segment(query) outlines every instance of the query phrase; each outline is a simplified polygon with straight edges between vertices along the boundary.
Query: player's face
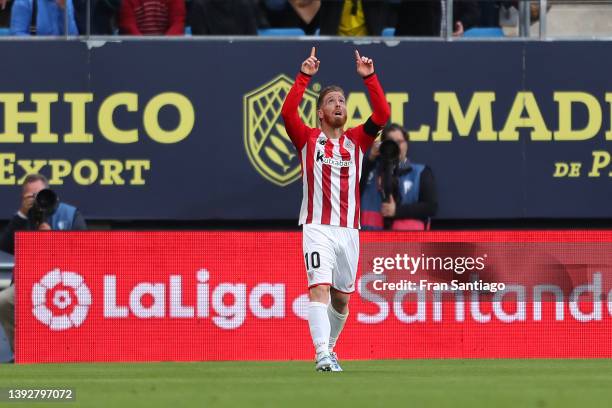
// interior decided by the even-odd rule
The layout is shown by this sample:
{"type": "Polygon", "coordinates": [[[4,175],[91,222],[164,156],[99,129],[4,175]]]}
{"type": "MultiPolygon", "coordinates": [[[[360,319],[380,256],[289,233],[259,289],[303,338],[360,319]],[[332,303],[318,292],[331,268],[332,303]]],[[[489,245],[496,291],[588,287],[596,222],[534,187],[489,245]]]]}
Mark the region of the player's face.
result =
{"type": "Polygon", "coordinates": [[[332,127],[337,128],[343,127],[347,120],[346,102],[344,94],[336,90],[325,95],[321,106],[318,113],[319,115],[319,119],[332,127]]]}
{"type": "Polygon", "coordinates": [[[393,131],[388,132],[387,137],[388,140],[392,140],[397,143],[400,149],[400,160],[403,161],[406,157],[407,155],[408,145],[401,131],[397,130],[393,130],[393,131]]]}

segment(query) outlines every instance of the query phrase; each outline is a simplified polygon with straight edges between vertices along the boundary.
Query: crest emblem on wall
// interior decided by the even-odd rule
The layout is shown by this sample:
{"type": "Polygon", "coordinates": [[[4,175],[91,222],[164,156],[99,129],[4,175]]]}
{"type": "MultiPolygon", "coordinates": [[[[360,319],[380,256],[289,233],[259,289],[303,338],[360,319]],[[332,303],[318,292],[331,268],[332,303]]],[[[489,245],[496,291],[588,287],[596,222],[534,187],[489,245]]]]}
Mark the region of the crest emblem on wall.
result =
{"type": "MultiPolygon", "coordinates": [[[[281,73],[275,78],[244,96],[244,143],[250,162],[260,175],[276,185],[285,186],[299,179],[301,175],[299,152],[297,152],[285,130],[281,114],[282,104],[293,83],[292,79],[281,73]]],[[[316,127],[316,109],[317,93],[307,89],[304,94],[299,110],[300,116],[306,125],[312,127],[316,127]]]]}

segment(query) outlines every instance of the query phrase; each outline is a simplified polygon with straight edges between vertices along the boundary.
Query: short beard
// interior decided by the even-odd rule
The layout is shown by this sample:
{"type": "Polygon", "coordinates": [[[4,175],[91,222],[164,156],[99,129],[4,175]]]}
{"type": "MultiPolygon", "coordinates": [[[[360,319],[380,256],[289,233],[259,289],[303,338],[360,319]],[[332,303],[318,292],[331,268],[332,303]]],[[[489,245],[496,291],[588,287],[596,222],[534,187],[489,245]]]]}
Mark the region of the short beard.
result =
{"type": "Polygon", "coordinates": [[[326,123],[328,125],[331,127],[336,128],[343,128],[347,121],[347,117],[346,116],[340,117],[336,117],[334,114],[331,119],[332,120],[326,120],[326,118],[323,119],[326,123]]]}

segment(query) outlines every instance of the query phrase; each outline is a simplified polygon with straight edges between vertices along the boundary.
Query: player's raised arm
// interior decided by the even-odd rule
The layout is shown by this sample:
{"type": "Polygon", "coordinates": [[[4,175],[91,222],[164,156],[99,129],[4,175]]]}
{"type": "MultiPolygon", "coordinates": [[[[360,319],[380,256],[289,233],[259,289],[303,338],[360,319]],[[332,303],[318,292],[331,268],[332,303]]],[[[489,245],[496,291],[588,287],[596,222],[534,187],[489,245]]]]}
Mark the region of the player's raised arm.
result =
{"type": "Polygon", "coordinates": [[[362,127],[364,133],[372,137],[372,139],[366,141],[364,148],[369,147],[373,139],[390,118],[390,109],[385,97],[385,95],[374,70],[374,64],[372,59],[361,55],[355,49],[355,59],[357,72],[363,79],[369,93],[373,112],[370,117],[362,127]]]}
{"type": "Polygon", "coordinates": [[[316,50],[313,46],[310,55],[302,64],[300,72],[297,77],[284,102],[281,113],[284,121],[287,132],[293,143],[299,151],[306,142],[308,133],[310,129],[302,121],[299,115],[298,109],[307,86],[311,77],[317,73],[320,63],[316,56],[316,50]]]}

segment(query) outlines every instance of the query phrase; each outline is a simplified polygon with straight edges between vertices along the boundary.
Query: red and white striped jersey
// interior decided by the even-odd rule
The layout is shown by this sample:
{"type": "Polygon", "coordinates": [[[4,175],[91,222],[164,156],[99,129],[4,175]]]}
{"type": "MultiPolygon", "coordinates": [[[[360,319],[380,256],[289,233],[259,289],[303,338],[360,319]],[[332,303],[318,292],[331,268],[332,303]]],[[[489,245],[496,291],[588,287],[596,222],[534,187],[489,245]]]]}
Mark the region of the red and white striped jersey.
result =
{"type": "Polygon", "coordinates": [[[301,160],[303,184],[303,197],[300,214],[299,224],[319,224],[353,228],[360,228],[360,194],[359,185],[363,155],[372,144],[379,129],[385,124],[389,117],[389,108],[376,75],[367,76],[364,81],[369,91],[374,112],[366,124],[349,129],[338,139],[328,138],[320,129],[307,127],[301,120],[298,113],[298,107],[310,77],[300,72],[284,103],[282,113],[287,132],[299,153],[301,160]]]}

